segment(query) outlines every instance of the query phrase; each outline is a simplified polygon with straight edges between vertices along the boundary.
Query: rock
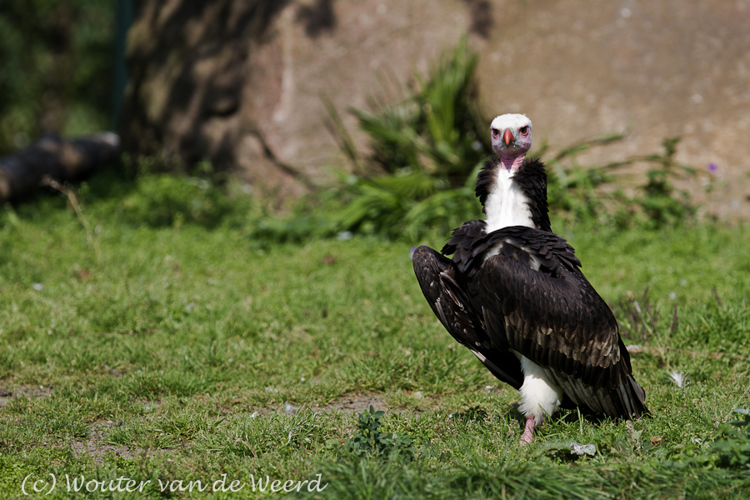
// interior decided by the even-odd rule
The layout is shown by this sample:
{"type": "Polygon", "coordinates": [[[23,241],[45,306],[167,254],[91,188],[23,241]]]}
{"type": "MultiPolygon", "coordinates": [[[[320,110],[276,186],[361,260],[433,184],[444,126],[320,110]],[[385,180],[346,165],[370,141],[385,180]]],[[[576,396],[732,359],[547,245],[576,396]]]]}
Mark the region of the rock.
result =
{"type": "Polygon", "coordinates": [[[745,174],[750,168],[750,143],[744,140],[750,132],[750,37],[747,33],[750,1],[709,0],[679,4],[668,0],[595,3],[583,0],[564,2],[536,2],[533,9],[524,2],[493,2],[493,6],[505,5],[488,39],[479,44],[482,55],[479,65],[480,92],[488,110],[522,111],[533,119],[535,138],[547,139],[552,146],[563,146],[582,138],[629,129],[627,139],[615,145],[597,149],[581,157],[582,164],[620,159],[633,155],[661,152],[660,142],[667,137],[682,136],[676,160],[699,168],[704,176],[684,186],[713,213],[726,218],[741,212],[750,216],[750,204],[744,199],[750,192],[750,180],[745,174]],[[708,198],[703,194],[709,171],[715,176],[714,191],[708,198]]]}
{"type": "MultiPolygon", "coordinates": [[[[717,188],[707,203],[721,216],[748,209],[750,143],[743,140],[750,132],[750,37],[746,36],[750,0],[677,3],[665,0],[598,3],[583,0],[525,2],[518,0],[445,0],[441,2],[298,0],[218,0],[206,2],[142,0],[128,39],[129,82],[122,126],[125,150],[175,153],[190,164],[209,158],[217,169],[241,171],[250,182],[290,196],[329,179],[329,169],[348,166],[330,131],[322,95],[331,100],[360,149],[367,145],[347,107],[366,108],[373,94],[391,102],[401,97],[415,72],[425,73],[442,52],[454,46],[462,34],[469,32],[472,47],[481,53],[478,73],[484,112],[488,118],[503,112],[524,112],[534,120],[535,137],[561,148],[584,138],[630,129],[630,135],[620,143],[586,153],[582,163],[618,159],[637,154],[660,152],[662,138],[682,135],[677,161],[703,168],[713,163],[717,188]]],[[[696,181],[687,188],[702,193],[703,183],[696,181]]]]}
{"type": "Polygon", "coordinates": [[[405,85],[416,69],[425,71],[441,52],[455,44],[471,25],[467,2],[402,2],[366,0],[356,2],[260,0],[218,0],[211,2],[170,1],[164,8],[161,1],[143,0],[128,37],[127,58],[130,75],[123,113],[122,132],[125,151],[176,154],[189,164],[209,158],[217,169],[242,171],[249,181],[291,195],[304,191],[306,185],[328,178],[330,166],[347,166],[331,132],[325,128],[328,118],[321,96],[327,96],[342,115],[347,126],[360,146],[365,144],[354,119],[345,112],[348,106],[365,107],[369,96],[383,92],[386,77],[405,85]]]}

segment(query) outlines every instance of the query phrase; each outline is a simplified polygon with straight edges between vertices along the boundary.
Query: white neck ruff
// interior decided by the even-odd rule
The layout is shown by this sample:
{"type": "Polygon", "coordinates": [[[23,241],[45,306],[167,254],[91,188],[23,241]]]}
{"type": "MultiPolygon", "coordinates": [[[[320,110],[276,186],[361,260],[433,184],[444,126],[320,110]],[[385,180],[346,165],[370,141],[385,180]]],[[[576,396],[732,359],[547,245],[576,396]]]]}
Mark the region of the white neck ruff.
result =
{"type": "Polygon", "coordinates": [[[496,173],[494,183],[485,202],[486,228],[487,233],[510,226],[518,226],[535,227],[530,208],[530,200],[516,184],[511,181],[516,171],[499,168],[496,173]]]}

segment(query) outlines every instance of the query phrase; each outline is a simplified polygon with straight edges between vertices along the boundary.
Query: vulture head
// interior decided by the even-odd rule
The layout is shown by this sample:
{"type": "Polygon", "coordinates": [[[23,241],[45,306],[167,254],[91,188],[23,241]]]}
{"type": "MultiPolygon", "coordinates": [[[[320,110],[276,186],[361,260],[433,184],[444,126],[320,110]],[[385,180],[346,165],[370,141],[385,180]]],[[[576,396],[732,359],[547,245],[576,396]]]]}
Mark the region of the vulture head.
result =
{"type": "Polygon", "coordinates": [[[526,154],[531,147],[532,137],[532,124],[530,119],[522,114],[503,114],[495,118],[491,123],[491,134],[492,148],[499,157],[504,167],[509,170],[517,170],[520,166],[526,154]]]}

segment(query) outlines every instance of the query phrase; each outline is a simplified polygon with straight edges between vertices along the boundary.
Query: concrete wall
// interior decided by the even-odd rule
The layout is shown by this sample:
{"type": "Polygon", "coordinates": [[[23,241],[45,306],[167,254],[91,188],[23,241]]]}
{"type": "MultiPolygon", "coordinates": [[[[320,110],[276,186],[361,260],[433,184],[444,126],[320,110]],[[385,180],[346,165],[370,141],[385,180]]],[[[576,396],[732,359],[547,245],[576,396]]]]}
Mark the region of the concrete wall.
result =
{"type": "MultiPolygon", "coordinates": [[[[629,129],[627,140],[582,156],[583,162],[599,162],[658,151],[664,137],[683,136],[677,159],[706,171],[710,162],[716,164],[715,189],[706,200],[707,209],[725,219],[750,214],[750,54],[750,0],[622,0],[607,2],[588,0],[434,0],[428,3],[390,0],[218,0],[211,2],[142,0],[129,39],[130,82],[122,126],[126,148],[149,152],[162,146],[190,161],[212,159],[218,167],[240,169],[250,181],[290,195],[305,190],[301,176],[320,183],[330,174],[330,168],[347,165],[329,130],[321,95],[330,98],[359,144],[365,144],[346,108],[365,107],[372,94],[395,100],[416,71],[425,72],[440,54],[469,32],[472,47],[480,52],[479,77],[484,112],[488,117],[511,111],[526,113],[534,122],[535,141],[547,140],[552,147],[561,147],[583,138],[629,129]]],[[[683,184],[701,197],[706,177],[683,184]]]]}

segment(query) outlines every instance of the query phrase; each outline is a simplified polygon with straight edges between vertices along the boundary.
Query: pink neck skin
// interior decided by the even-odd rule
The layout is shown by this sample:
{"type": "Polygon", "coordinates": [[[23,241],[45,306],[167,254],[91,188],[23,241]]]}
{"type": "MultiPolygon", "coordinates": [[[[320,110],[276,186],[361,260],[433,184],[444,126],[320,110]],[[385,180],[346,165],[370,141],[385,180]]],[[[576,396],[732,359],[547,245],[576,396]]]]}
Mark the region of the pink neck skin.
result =
{"type": "Polygon", "coordinates": [[[518,170],[523,162],[525,156],[525,152],[518,155],[498,155],[502,166],[508,171],[513,170],[518,170]]]}

